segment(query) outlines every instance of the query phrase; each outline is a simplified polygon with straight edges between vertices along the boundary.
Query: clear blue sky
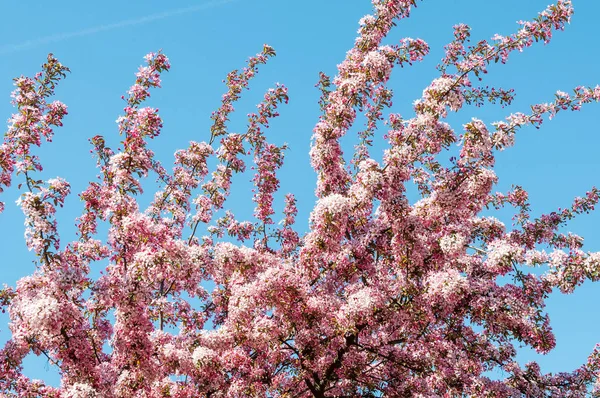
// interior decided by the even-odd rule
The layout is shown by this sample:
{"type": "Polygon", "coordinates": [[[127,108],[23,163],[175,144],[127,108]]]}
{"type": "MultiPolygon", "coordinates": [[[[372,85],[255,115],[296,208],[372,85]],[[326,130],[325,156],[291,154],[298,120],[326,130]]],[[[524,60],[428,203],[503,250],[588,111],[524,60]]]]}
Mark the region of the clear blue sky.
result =
{"type": "MultiPolygon", "coordinates": [[[[114,148],[119,140],[115,122],[124,104],[119,97],[127,91],[145,54],[162,48],[172,62],[172,70],[164,76],[162,89],[153,92],[149,105],[158,107],[165,122],[162,136],[151,145],[165,165],[170,165],[174,151],[185,146],[189,140],[208,140],[211,111],[217,107],[224,89],[221,81],[229,70],[244,66],[244,61],[268,43],[276,49],[279,55],[263,69],[238,107],[236,127],[243,128],[246,113],[251,112],[264,91],[278,81],[289,86],[290,104],[281,109],[282,116],[271,125],[270,136],[276,143],[288,142],[291,148],[281,175],[281,192],[294,192],[299,200],[299,226],[305,230],[314,199],[314,175],[307,160],[312,129],[318,117],[318,92],[314,87],[320,70],[332,75],[354,41],[358,19],[371,10],[369,0],[315,0],[293,1],[257,0],[159,2],[154,0],[84,2],[71,0],[51,3],[5,2],[0,3],[0,91],[0,112],[6,120],[13,111],[9,102],[13,76],[33,75],[51,51],[73,71],[57,90],[57,98],[70,106],[64,127],[56,131],[55,141],[38,151],[46,168],[43,179],[61,176],[71,182],[74,193],[58,215],[64,243],[74,238],[74,219],[82,209],[77,195],[96,174],[87,139],[101,133],[114,148]]],[[[518,183],[528,189],[535,215],[569,205],[575,195],[581,195],[593,185],[599,185],[600,105],[593,104],[574,114],[559,114],[555,120],[543,124],[542,130],[526,129],[517,134],[517,146],[499,155],[496,170],[500,177],[499,190],[518,183]]],[[[539,44],[521,54],[513,54],[507,65],[492,66],[483,83],[516,89],[517,99],[509,109],[489,105],[481,109],[468,108],[450,118],[456,131],[474,115],[489,123],[518,111],[528,112],[528,104],[551,101],[556,90],[570,91],[574,86],[600,84],[597,19],[600,14],[600,1],[574,0],[576,10],[571,24],[547,46],[539,44]]],[[[551,0],[426,0],[420,3],[410,19],[400,22],[386,42],[395,42],[404,37],[420,37],[429,43],[432,51],[425,61],[410,68],[394,70],[391,86],[396,90],[393,111],[411,117],[411,105],[437,73],[435,66],[443,55],[443,45],[452,39],[452,25],[463,22],[472,26],[472,40],[489,39],[496,33],[509,34],[517,29],[516,21],[535,17],[551,0]]],[[[539,359],[543,371],[569,371],[582,364],[600,338],[599,285],[587,284],[571,296],[553,295],[547,304],[557,338],[557,348],[544,358],[525,351],[520,360],[539,359]]],[[[0,281],[13,286],[17,279],[33,272],[32,256],[25,247],[22,214],[14,203],[19,193],[13,188],[2,194],[8,210],[0,216],[2,228],[0,281]]],[[[573,221],[567,229],[587,238],[585,250],[600,251],[600,214],[592,214],[573,221]]],[[[57,384],[57,374],[42,358],[27,358],[25,374],[57,384]]],[[[248,183],[241,190],[236,190],[229,204],[236,214],[252,214],[248,183]]],[[[0,316],[0,344],[8,339],[6,315],[0,316]]]]}

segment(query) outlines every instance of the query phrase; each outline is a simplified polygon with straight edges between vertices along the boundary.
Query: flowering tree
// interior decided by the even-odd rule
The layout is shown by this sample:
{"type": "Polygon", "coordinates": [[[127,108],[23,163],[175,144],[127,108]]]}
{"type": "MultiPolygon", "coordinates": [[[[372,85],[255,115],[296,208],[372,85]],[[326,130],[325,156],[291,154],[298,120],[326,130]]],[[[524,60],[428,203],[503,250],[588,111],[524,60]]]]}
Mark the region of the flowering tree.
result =
{"type": "Polygon", "coordinates": [[[380,45],[396,20],[408,17],[417,0],[373,0],[375,12],[360,21],[359,35],[333,80],[321,73],[321,117],[314,129],[311,162],[319,178],[309,232],[300,237],[293,227],[297,210],[293,194],[286,195],[282,223],[275,224],[273,202],[279,185],[276,172],[282,166],[285,148],[268,143],[264,134],[280,103],[287,102],[287,89],[281,84],[266,93],[243,134],[230,132],[227,125],[235,104],[258,68],[276,53],[268,45],[241,70],[228,74],[221,106],[213,114],[209,142],[191,142],[188,148],[176,152],[173,171],[167,171],[146,144],[159,134],[162,124],[157,109],[142,106],[170,64],[163,53],[149,54],[126,98],[126,107],[117,124],[123,139],[120,150],[111,150],[100,135],[91,139],[101,176],[79,195],[86,207],[77,221],[78,240],[61,246],[54,214],[71,190],[67,182],[59,178],[43,182],[34,177],[43,166],[30,149],[48,141],[67,113],[65,104],[49,100],[68,69],[51,55],[38,75],[15,79],[14,103],[17,108],[0,149],[0,185],[8,187],[16,171],[24,190],[19,203],[26,217],[26,244],[37,256],[37,271],[0,293],[1,304],[10,313],[12,337],[0,352],[0,392],[7,397],[207,397],[276,396],[288,397],[413,396],[541,397],[552,396],[583,396],[591,392],[600,368],[600,348],[591,353],[588,362],[569,374],[543,374],[536,362],[521,366],[515,361],[516,344],[527,345],[544,354],[556,345],[543,304],[554,288],[569,293],[586,280],[600,279],[600,253],[583,253],[581,237],[559,232],[565,222],[594,208],[599,196],[595,187],[568,207],[532,220],[526,191],[518,187],[507,193],[493,193],[495,153],[512,145],[516,131],[528,125],[539,127],[544,118],[600,100],[600,88],[575,87],[572,94],[557,92],[552,102],[532,106],[529,114],[517,113],[489,126],[474,118],[458,133],[442,120],[466,104],[511,103],[514,91],[474,85],[491,62],[506,63],[511,53],[551,39],[553,31],[563,29],[573,12],[570,0],[559,0],[511,35],[469,45],[469,26],[457,25],[435,78],[414,105],[415,116],[407,119],[392,113],[385,117],[387,148],[380,163],[368,153],[393,94],[386,85],[393,67],[420,61],[429,51],[425,41],[405,39],[395,46],[380,45]],[[249,156],[253,158],[255,221],[239,221],[226,205],[233,175],[245,171],[249,156]],[[45,356],[61,373],[59,389],[22,375],[22,359],[31,352],[45,356]],[[360,111],[367,118],[348,168],[339,142],[354,123],[360,111]],[[147,210],[137,206],[144,177],[153,173],[162,185],[147,210]],[[512,229],[481,211],[488,208],[515,207],[516,213],[512,229]],[[440,152],[459,141],[460,153],[447,164],[440,161],[440,152]],[[411,205],[405,192],[408,183],[415,183],[422,198],[411,205]],[[100,278],[90,278],[90,265],[102,261],[109,264],[100,278]],[[98,226],[109,224],[108,240],[99,241],[98,226]],[[496,368],[508,375],[501,381],[487,376],[496,368]],[[528,272],[530,266],[545,266],[544,274],[528,272]]]}

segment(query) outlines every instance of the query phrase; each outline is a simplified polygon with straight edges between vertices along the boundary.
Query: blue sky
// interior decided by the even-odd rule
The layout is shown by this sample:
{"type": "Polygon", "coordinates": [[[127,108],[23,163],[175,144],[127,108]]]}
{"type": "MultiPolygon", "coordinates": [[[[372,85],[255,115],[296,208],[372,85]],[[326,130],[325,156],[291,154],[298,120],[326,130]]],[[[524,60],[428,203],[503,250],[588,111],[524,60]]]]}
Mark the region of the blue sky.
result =
{"type": "MultiPolygon", "coordinates": [[[[38,151],[45,168],[42,178],[65,177],[72,185],[74,193],[58,216],[64,243],[74,238],[74,219],[82,208],[76,195],[97,175],[87,139],[99,133],[115,148],[119,140],[115,122],[124,104],[120,97],[134,81],[134,74],[146,53],[163,48],[173,66],[163,80],[163,89],[153,91],[149,105],[160,108],[164,123],[163,133],[151,146],[165,165],[170,165],[174,151],[187,145],[190,140],[209,140],[210,112],[217,107],[224,89],[221,79],[268,43],[276,49],[279,55],[262,69],[239,105],[233,128],[243,129],[245,118],[268,87],[279,81],[289,87],[290,103],[281,109],[282,116],[273,122],[268,136],[276,143],[287,142],[291,147],[281,174],[281,193],[294,192],[299,200],[299,227],[305,230],[314,199],[314,175],[307,159],[313,127],[319,115],[318,92],[314,87],[320,70],[332,75],[353,43],[360,18],[372,9],[368,0],[306,0],[299,2],[268,0],[179,1],[170,3],[151,0],[84,2],[73,0],[36,5],[32,2],[4,2],[0,3],[0,76],[0,111],[6,120],[13,111],[9,102],[13,76],[33,75],[51,51],[73,71],[57,90],[57,98],[70,106],[64,127],[56,131],[55,141],[38,151]]],[[[570,205],[574,196],[584,194],[593,184],[599,185],[600,106],[592,103],[576,114],[561,114],[538,130],[525,128],[517,135],[517,146],[499,154],[496,170],[500,178],[499,191],[518,183],[529,190],[534,215],[570,205]]],[[[517,99],[509,109],[491,105],[480,109],[468,108],[449,118],[457,132],[474,115],[489,123],[518,111],[527,112],[529,104],[552,101],[555,90],[570,91],[574,86],[600,84],[597,19],[600,14],[600,1],[574,0],[575,12],[571,25],[548,45],[538,44],[520,54],[512,54],[507,65],[493,65],[482,84],[516,88],[517,99]]],[[[495,33],[508,34],[518,29],[515,21],[534,17],[551,0],[427,0],[420,2],[412,17],[399,23],[386,42],[393,43],[404,37],[420,37],[431,45],[431,53],[424,62],[409,68],[395,70],[390,84],[395,92],[393,111],[411,117],[411,104],[437,74],[435,66],[443,56],[443,45],[452,39],[452,25],[463,22],[472,26],[472,41],[491,38],[495,33]]],[[[583,363],[596,342],[600,342],[598,301],[600,293],[599,285],[586,284],[571,296],[553,295],[547,305],[557,337],[557,349],[543,358],[526,351],[519,356],[521,360],[539,359],[544,371],[568,371],[583,363]]],[[[24,246],[22,214],[14,203],[19,194],[13,187],[2,194],[8,210],[0,216],[2,228],[0,281],[11,285],[34,270],[33,257],[24,246]]],[[[577,218],[567,229],[587,238],[585,250],[600,251],[599,214],[577,218]]],[[[236,214],[249,215],[252,210],[247,176],[242,178],[229,203],[236,214]]],[[[57,384],[57,375],[44,360],[32,358],[26,362],[26,374],[57,384]]],[[[6,315],[0,318],[0,342],[8,339],[6,315]]]]}

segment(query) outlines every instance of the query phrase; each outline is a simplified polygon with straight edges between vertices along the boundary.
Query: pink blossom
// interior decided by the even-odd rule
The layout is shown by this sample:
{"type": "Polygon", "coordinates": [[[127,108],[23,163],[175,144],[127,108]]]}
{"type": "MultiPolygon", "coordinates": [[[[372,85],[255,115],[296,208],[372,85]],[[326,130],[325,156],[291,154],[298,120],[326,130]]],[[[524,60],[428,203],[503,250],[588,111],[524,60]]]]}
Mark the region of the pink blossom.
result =
{"type": "Polygon", "coordinates": [[[65,393],[65,397],[70,398],[94,398],[98,396],[96,391],[93,387],[88,384],[80,383],[75,383],[67,389],[65,393]]]}
{"type": "Polygon", "coordinates": [[[530,21],[521,22],[517,32],[468,45],[471,33],[468,25],[457,25],[435,77],[413,104],[415,114],[410,119],[389,111],[394,95],[387,85],[394,66],[407,67],[423,59],[430,49],[423,40],[406,38],[383,45],[395,22],[409,16],[417,0],[373,0],[374,13],[361,19],[357,39],[332,78],[320,73],[320,115],[313,130],[310,161],[317,174],[316,199],[304,234],[295,223],[302,208],[293,194],[280,195],[279,172],[287,145],[276,145],[266,133],[288,99],[288,89],[280,83],[265,92],[243,131],[229,131],[235,105],[260,69],[276,53],[267,44],[240,69],[226,74],[226,91],[213,115],[208,142],[193,142],[175,153],[172,171],[157,160],[148,142],[161,134],[163,121],[157,108],[143,104],[162,83],[162,73],[170,69],[168,58],[160,52],[147,55],[124,99],[126,103],[117,123],[122,142],[113,150],[101,135],[90,138],[100,175],[79,196],[83,204],[75,241],[61,244],[56,217],[70,192],[70,185],[59,177],[43,182],[34,175],[44,167],[31,148],[52,139],[54,127],[62,124],[68,107],[51,99],[56,83],[69,71],[52,56],[34,78],[17,77],[12,98],[16,107],[0,150],[0,185],[9,187],[15,171],[23,181],[19,203],[25,217],[26,243],[36,257],[36,273],[0,290],[0,307],[9,314],[11,337],[0,351],[0,395],[57,397],[336,396],[492,396],[583,396],[597,384],[600,356],[598,346],[580,367],[569,373],[545,374],[537,363],[519,364],[516,350],[523,345],[545,354],[557,345],[544,304],[554,288],[569,294],[585,282],[600,280],[600,254],[583,251],[583,237],[563,231],[567,221],[595,209],[600,197],[595,187],[575,198],[570,206],[539,215],[531,210],[534,204],[524,187],[494,193],[498,177],[493,169],[497,152],[513,144],[521,127],[536,126],[566,110],[575,111],[600,98],[600,88],[578,86],[489,125],[482,120],[469,118],[459,134],[445,119],[448,111],[465,111],[465,105],[511,104],[513,90],[476,85],[492,62],[507,63],[512,51],[523,51],[537,41],[547,42],[571,20],[572,2],[559,0],[530,21]],[[62,376],[59,388],[23,375],[23,360],[31,353],[43,356],[62,376]],[[252,171],[254,213],[233,211],[228,200],[247,167],[252,171]],[[155,193],[149,206],[142,196],[150,178],[156,178],[155,193]],[[344,153],[350,131],[358,131],[351,161],[344,153]],[[512,211],[514,224],[509,227],[489,213],[512,211]],[[381,147],[381,135],[386,146],[381,158],[371,152],[381,147]],[[446,153],[458,144],[457,156],[447,160],[446,153]],[[490,379],[489,373],[499,370],[504,375],[490,379]],[[282,210],[280,223],[275,223],[275,213],[282,210]]]}
{"type": "Polygon", "coordinates": [[[457,270],[449,270],[433,274],[428,278],[427,283],[429,288],[428,290],[428,294],[433,297],[440,295],[447,300],[452,295],[459,295],[461,290],[462,289],[466,289],[468,285],[465,277],[461,275],[457,270]]]}

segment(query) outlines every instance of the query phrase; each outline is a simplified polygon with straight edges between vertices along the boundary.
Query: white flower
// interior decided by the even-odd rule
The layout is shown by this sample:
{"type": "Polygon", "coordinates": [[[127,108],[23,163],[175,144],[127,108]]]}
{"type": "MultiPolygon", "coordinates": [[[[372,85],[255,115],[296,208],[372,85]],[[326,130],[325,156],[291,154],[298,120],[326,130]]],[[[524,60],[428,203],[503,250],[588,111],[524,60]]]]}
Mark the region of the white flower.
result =
{"type": "Polygon", "coordinates": [[[428,294],[432,296],[439,295],[447,297],[463,288],[465,288],[467,284],[466,278],[461,275],[459,271],[455,269],[438,272],[431,275],[427,278],[427,284],[429,285],[428,294]]]}
{"type": "Polygon", "coordinates": [[[489,268],[496,270],[501,269],[510,270],[512,266],[512,261],[522,262],[523,258],[524,249],[516,244],[499,239],[493,241],[488,244],[488,251],[487,264],[489,268]]]}
{"type": "Polygon", "coordinates": [[[374,305],[374,296],[371,287],[366,287],[356,292],[355,292],[348,297],[347,304],[347,310],[348,315],[353,316],[370,316],[374,305]]]}
{"type": "MultiPolygon", "coordinates": [[[[460,89],[460,85],[455,83],[454,79],[447,77],[441,77],[432,81],[429,87],[426,88],[423,93],[423,97],[429,106],[435,106],[435,104],[439,104],[443,106],[448,106],[453,111],[458,111],[462,106],[464,102],[464,97],[460,89]]],[[[442,111],[442,116],[445,116],[445,111],[442,111]]]]}
{"type": "Polygon", "coordinates": [[[88,384],[80,383],[75,383],[68,388],[65,394],[65,398],[94,398],[98,396],[96,390],[88,384]]]}
{"type": "Polygon", "coordinates": [[[192,355],[192,357],[194,364],[206,364],[210,362],[215,356],[216,355],[215,351],[209,348],[201,346],[198,346],[194,351],[192,355]]]}
{"type": "Polygon", "coordinates": [[[461,234],[453,234],[449,235],[446,235],[441,238],[439,242],[440,247],[443,252],[448,255],[456,254],[464,249],[466,242],[466,237],[461,234]]]}
{"type": "Polygon", "coordinates": [[[385,55],[379,51],[371,51],[366,54],[362,63],[368,70],[371,78],[381,75],[384,79],[388,77],[390,73],[392,68],[391,64],[385,55]]]}

